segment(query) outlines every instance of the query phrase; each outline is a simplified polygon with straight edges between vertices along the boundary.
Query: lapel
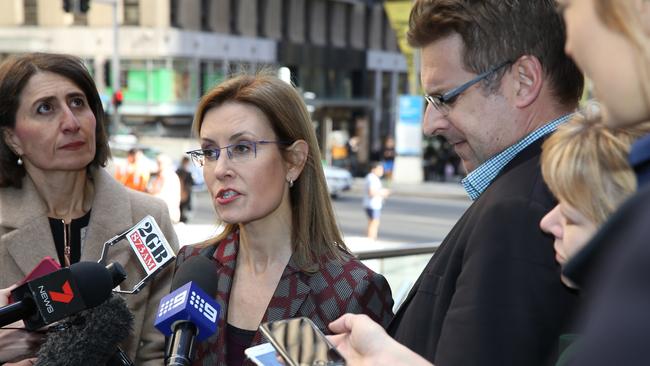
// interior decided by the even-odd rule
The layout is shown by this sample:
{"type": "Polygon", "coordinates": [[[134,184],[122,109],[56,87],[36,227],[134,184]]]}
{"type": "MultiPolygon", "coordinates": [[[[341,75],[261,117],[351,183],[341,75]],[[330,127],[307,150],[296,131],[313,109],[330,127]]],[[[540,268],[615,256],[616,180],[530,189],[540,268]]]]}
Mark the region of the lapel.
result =
{"type": "Polygon", "coordinates": [[[28,274],[46,255],[58,260],[47,216],[47,210],[45,204],[39,195],[31,179],[27,175],[24,180],[22,189],[6,188],[0,201],[4,203],[0,209],[0,226],[8,229],[3,236],[0,230],[0,242],[6,247],[9,254],[18,266],[22,273],[21,277],[13,280],[18,280],[28,274]]]}
{"type": "Polygon", "coordinates": [[[521,151],[507,164],[503,168],[477,200],[468,208],[444,239],[419,277],[398,309],[389,326],[391,328],[398,326],[400,321],[399,319],[407,309],[410,302],[416,294],[421,283],[423,274],[429,272],[436,262],[437,258],[449,245],[456,246],[456,242],[449,240],[457,240],[455,232],[464,228],[458,228],[459,223],[463,222],[467,214],[485,197],[492,186],[498,179],[516,167],[541,154],[541,146],[547,137],[542,137],[532,143],[521,151]]]}
{"type": "MultiPolygon", "coordinates": [[[[24,180],[22,189],[6,188],[0,201],[3,202],[0,212],[0,226],[8,229],[7,233],[0,236],[0,241],[22,272],[22,278],[32,270],[44,256],[50,256],[58,261],[55,245],[53,241],[45,204],[39,195],[31,179],[27,176],[24,180]]],[[[115,235],[131,226],[132,210],[126,189],[113,180],[107,172],[102,169],[93,169],[91,175],[95,185],[95,196],[93,200],[91,216],[87,234],[81,258],[82,261],[95,261],[99,259],[104,242],[115,235]]],[[[111,261],[118,261],[124,264],[130,260],[130,251],[123,251],[109,250],[111,261]]],[[[117,245],[126,245],[122,243],[117,245]]]]}
{"type": "Polygon", "coordinates": [[[303,303],[311,292],[311,288],[305,279],[306,275],[302,273],[295,263],[292,256],[284,271],[266,310],[262,322],[267,322],[296,317],[300,315],[310,315],[299,312],[303,303]]]}
{"type": "MultiPolygon", "coordinates": [[[[128,198],[128,192],[103,169],[93,169],[92,176],[95,186],[95,195],[87,234],[81,258],[82,261],[99,261],[104,242],[127,229],[133,225],[132,218],[133,214],[130,200],[128,198]]],[[[116,250],[116,248],[108,251],[110,262],[117,261],[125,265],[129,262],[132,256],[131,250],[116,250]]],[[[129,246],[125,241],[117,244],[117,246],[129,246]]]]}

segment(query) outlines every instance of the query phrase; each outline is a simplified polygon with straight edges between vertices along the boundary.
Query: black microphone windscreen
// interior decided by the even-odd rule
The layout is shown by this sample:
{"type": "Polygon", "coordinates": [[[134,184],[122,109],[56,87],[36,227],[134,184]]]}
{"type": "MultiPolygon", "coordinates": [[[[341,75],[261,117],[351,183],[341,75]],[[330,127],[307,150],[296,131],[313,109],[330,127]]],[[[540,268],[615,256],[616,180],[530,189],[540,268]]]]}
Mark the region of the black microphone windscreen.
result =
{"type": "Polygon", "coordinates": [[[107,361],[114,355],[117,350],[118,343],[127,338],[133,329],[133,316],[123,298],[117,295],[112,295],[109,299],[100,305],[83,311],[50,328],[46,336],[46,340],[37,353],[38,360],[36,366],[47,366],[106,365],[107,361]]]}
{"type": "Polygon", "coordinates": [[[93,307],[102,303],[111,296],[111,292],[113,288],[113,277],[110,271],[103,265],[96,262],[85,261],[72,264],[69,268],[87,308],[93,307]]]}
{"type": "Polygon", "coordinates": [[[208,294],[214,296],[217,292],[216,268],[210,259],[202,255],[197,255],[189,258],[182,263],[177,270],[172,281],[172,285],[171,292],[172,292],[191,281],[198,285],[200,288],[208,294]]]}

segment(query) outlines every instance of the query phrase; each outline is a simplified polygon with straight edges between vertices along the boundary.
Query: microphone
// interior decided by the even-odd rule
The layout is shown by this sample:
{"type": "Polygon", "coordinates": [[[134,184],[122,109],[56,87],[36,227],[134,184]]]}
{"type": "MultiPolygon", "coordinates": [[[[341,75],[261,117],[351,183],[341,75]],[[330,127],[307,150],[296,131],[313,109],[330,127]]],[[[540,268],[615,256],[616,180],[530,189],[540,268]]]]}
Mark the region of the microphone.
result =
{"type": "Polygon", "coordinates": [[[120,263],[112,263],[105,267],[95,262],[78,262],[69,267],[60,269],[25,283],[13,290],[11,294],[15,302],[0,308],[0,328],[21,319],[24,321],[26,329],[34,330],[55,322],[86,309],[94,307],[104,302],[111,294],[111,290],[126,278],[126,273],[120,263]]]}
{"type": "Polygon", "coordinates": [[[38,360],[35,365],[40,366],[123,365],[134,365],[119,347],[118,343],[126,339],[132,331],[134,318],[123,298],[118,295],[112,295],[108,300],[97,306],[83,311],[50,328],[45,341],[41,346],[37,354],[38,360]]]}
{"type": "Polygon", "coordinates": [[[171,342],[166,352],[166,365],[181,366],[186,366],[190,365],[194,356],[195,346],[195,338],[199,341],[203,341],[216,332],[221,308],[213,297],[217,290],[217,282],[208,275],[214,272],[214,266],[209,259],[203,256],[193,256],[186,260],[178,269],[172,282],[172,292],[161,300],[154,326],[166,336],[171,338],[171,342]]]}

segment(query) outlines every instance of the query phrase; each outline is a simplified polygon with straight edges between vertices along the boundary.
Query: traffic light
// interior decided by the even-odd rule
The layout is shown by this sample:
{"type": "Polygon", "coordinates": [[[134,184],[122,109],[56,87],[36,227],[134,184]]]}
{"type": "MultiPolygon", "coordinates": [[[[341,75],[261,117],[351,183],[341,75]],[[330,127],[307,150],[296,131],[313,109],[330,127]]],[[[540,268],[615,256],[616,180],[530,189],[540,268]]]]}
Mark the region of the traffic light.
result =
{"type": "Polygon", "coordinates": [[[112,101],[114,108],[118,108],[122,104],[123,100],[123,95],[121,90],[118,90],[114,92],[113,96],[112,101]]]}

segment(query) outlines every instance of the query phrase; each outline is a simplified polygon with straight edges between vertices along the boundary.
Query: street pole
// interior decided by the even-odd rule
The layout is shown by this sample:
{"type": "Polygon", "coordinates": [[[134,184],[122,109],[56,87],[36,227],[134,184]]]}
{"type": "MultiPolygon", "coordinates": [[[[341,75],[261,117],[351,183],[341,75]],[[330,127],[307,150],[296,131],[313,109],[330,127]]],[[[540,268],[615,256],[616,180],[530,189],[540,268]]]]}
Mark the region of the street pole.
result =
{"type": "MultiPolygon", "coordinates": [[[[111,61],[111,81],[113,94],[112,97],[114,97],[116,92],[121,89],[120,80],[120,68],[119,45],[119,35],[118,12],[118,0],[93,0],[97,3],[110,4],[112,7],[112,25],[113,47],[111,61]]],[[[115,104],[113,104],[112,115],[113,133],[118,133],[122,128],[119,110],[115,104]]],[[[113,99],[111,98],[111,104],[113,99]]]]}
{"type": "MultiPolygon", "coordinates": [[[[111,63],[112,83],[114,94],[121,89],[120,82],[120,69],[119,46],[118,8],[117,4],[117,0],[113,0],[112,5],[113,19],[112,23],[113,31],[113,51],[111,63]]],[[[121,122],[118,108],[115,104],[113,107],[113,121],[115,133],[119,133],[121,126],[121,122]]]]}

